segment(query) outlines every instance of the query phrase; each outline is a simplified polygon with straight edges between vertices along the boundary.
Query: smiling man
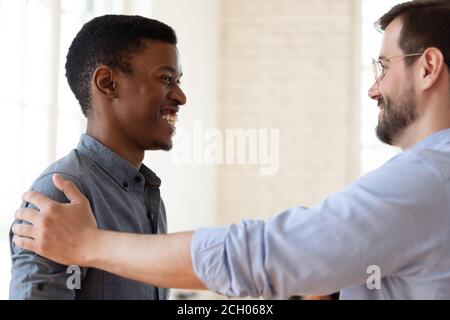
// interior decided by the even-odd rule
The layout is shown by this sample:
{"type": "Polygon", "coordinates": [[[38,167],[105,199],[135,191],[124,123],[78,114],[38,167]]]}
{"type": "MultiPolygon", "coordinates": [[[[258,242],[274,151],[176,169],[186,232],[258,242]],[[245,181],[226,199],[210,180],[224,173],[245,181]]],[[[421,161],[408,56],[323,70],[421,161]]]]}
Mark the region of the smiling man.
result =
{"type": "Polygon", "coordinates": [[[340,192],[331,195],[320,203],[308,209],[301,207],[291,208],[266,220],[245,220],[239,224],[217,228],[203,228],[196,231],[167,235],[141,235],[100,230],[96,226],[87,200],[70,181],[65,181],[55,176],[55,183],[71,200],[71,204],[59,204],[38,193],[27,193],[24,197],[42,210],[20,209],[15,217],[32,222],[32,226],[16,225],[14,240],[18,245],[60,262],[100,268],[130,278],[161,286],[187,288],[206,288],[227,296],[249,296],[282,299],[294,295],[327,294],[340,290],[342,299],[450,299],[450,17],[450,0],[414,0],[394,7],[377,22],[384,35],[380,58],[373,61],[375,80],[368,94],[380,107],[377,134],[382,141],[402,148],[403,152],[378,169],[362,177],[340,192]]]}
{"type": "MultiPolygon", "coordinates": [[[[66,74],[70,86],[81,106],[82,112],[87,118],[87,132],[82,136],[78,147],[67,156],[50,166],[33,184],[32,190],[39,191],[60,202],[68,202],[67,198],[52,184],[52,174],[58,173],[78,186],[88,198],[94,212],[97,225],[102,229],[132,232],[141,234],[166,233],[166,215],[159,189],[161,181],[149,168],[142,164],[146,150],[170,150],[180,105],[185,105],[186,98],[180,87],[181,70],[178,56],[176,35],[170,27],[158,21],[138,16],[108,15],[93,19],[83,27],[74,40],[67,55],[66,74]]],[[[81,288],[75,289],[67,285],[68,276],[67,266],[58,264],[11,244],[12,272],[10,299],[167,299],[168,290],[130,280],[93,268],[82,268],[81,273],[81,288]]],[[[24,207],[31,206],[25,202],[24,207]]]]}

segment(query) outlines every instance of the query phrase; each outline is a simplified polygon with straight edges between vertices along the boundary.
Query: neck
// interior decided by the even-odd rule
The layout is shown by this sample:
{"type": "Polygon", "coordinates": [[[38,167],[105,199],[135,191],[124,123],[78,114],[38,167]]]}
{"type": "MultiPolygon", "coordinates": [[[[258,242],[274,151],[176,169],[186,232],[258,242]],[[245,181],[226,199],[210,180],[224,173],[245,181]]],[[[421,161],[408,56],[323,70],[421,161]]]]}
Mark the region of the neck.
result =
{"type": "Polygon", "coordinates": [[[430,112],[425,113],[420,116],[416,121],[405,130],[402,135],[395,144],[403,150],[407,150],[434,133],[450,128],[450,106],[443,106],[439,112],[432,112],[431,107],[429,110],[430,112]]]}
{"type": "Polygon", "coordinates": [[[139,170],[145,155],[145,151],[141,149],[131,142],[125,136],[121,135],[119,130],[114,130],[110,127],[101,123],[97,123],[93,121],[88,120],[87,131],[85,132],[103,144],[111,150],[127,161],[133,166],[139,170]]]}

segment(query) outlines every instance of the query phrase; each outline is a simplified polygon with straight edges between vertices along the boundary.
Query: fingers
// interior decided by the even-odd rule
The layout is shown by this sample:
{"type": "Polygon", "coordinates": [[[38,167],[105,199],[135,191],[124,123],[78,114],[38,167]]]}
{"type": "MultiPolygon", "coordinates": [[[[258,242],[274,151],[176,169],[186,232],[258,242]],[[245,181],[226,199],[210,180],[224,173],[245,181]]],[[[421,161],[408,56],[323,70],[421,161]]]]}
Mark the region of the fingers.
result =
{"type": "Polygon", "coordinates": [[[14,224],[12,227],[12,232],[17,236],[30,238],[34,239],[35,235],[34,226],[26,224],[14,224]]]}
{"type": "Polygon", "coordinates": [[[12,241],[13,239],[14,244],[21,248],[26,250],[35,252],[35,243],[33,239],[23,237],[16,235],[14,235],[12,241]]]}
{"type": "Polygon", "coordinates": [[[39,212],[35,209],[27,208],[19,208],[15,213],[15,219],[20,220],[26,221],[32,224],[35,224],[38,217],[39,212]]]}
{"type": "Polygon", "coordinates": [[[79,203],[85,200],[87,200],[86,199],[83,194],[82,194],[74,183],[68,180],[64,180],[59,174],[54,174],[53,177],[53,181],[55,185],[58,189],[64,193],[71,203],[79,203]]]}
{"type": "Polygon", "coordinates": [[[22,197],[22,200],[29,203],[34,205],[35,206],[40,209],[43,209],[47,207],[51,204],[58,204],[58,203],[46,196],[40,193],[32,191],[28,191],[30,192],[26,192],[22,197]]]}

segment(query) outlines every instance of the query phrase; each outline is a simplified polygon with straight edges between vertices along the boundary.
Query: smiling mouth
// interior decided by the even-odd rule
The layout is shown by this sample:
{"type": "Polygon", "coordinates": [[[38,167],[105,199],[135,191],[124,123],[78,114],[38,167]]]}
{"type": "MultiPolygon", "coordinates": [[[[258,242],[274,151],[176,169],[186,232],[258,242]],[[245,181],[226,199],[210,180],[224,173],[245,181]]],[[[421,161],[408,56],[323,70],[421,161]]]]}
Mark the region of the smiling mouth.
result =
{"type": "Polygon", "coordinates": [[[176,112],[170,110],[166,110],[162,112],[162,117],[170,126],[175,127],[176,124],[178,120],[178,117],[176,112]]]}

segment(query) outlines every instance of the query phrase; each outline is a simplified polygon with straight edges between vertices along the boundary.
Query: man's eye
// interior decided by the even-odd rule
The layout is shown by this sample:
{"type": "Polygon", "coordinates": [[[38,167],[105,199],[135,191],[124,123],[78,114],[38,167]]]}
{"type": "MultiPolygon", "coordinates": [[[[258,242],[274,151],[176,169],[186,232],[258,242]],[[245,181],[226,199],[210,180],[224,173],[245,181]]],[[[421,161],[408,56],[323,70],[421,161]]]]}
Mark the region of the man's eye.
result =
{"type": "Polygon", "coordinates": [[[168,76],[164,76],[160,78],[162,79],[161,80],[165,81],[163,82],[171,83],[172,81],[172,77],[168,76]]]}

